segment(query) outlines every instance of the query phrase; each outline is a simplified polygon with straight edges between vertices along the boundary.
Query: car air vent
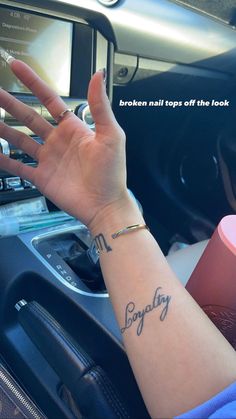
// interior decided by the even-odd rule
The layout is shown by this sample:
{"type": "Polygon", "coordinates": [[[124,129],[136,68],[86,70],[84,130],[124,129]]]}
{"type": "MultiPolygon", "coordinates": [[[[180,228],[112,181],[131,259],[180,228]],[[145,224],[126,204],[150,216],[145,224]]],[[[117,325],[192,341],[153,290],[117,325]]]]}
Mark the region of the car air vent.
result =
{"type": "Polygon", "coordinates": [[[112,6],[118,3],[120,0],[99,0],[97,1],[104,5],[108,7],[112,6]]]}

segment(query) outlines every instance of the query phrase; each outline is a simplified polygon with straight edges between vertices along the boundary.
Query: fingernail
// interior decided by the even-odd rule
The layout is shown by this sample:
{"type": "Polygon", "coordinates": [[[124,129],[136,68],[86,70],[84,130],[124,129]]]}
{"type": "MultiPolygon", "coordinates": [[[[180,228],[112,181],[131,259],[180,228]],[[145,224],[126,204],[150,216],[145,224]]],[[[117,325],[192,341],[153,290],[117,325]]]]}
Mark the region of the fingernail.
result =
{"type": "Polygon", "coordinates": [[[9,54],[1,47],[0,48],[0,57],[8,64],[10,64],[15,58],[13,57],[9,54]]]}
{"type": "Polygon", "coordinates": [[[103,73],[103,79],[104,83],[106,83],[107,77],[107,73],[106,68],[101,69],[99,71],[103,73]]]}

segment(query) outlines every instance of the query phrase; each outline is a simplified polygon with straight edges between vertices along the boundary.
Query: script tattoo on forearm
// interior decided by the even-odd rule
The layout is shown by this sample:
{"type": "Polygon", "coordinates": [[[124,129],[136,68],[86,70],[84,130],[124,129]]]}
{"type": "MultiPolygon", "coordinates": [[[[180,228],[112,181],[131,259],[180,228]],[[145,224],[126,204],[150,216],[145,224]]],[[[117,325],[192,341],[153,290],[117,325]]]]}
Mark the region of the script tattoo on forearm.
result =
{"type": "Polygon", "coordinates": [[[135,303],[131,301],[127,304],[125,311],[125,326],[121,328],[121,333],[123,333],[129,328],[137,321],[137,335],[140,336],[143,330],[144,324],[144,319],[147,314],[158,308],[162,308],[160,315],[160,321],[164,321],[167,315],[171,298],[171,296],[159,293],[162,287],[158,287],[155,291],[153,299],[151,304],[146,305],[145,309],[140,310],[136,310],[135,303]]]}
{"type": "Polygon", "coordinates": [[[99,252],[104,251],[108,252],[112,251],[112,248],[108,245],[106,240],[103,234],[101,233],[94,237],[94,242],[98,251],[99,252]]]}

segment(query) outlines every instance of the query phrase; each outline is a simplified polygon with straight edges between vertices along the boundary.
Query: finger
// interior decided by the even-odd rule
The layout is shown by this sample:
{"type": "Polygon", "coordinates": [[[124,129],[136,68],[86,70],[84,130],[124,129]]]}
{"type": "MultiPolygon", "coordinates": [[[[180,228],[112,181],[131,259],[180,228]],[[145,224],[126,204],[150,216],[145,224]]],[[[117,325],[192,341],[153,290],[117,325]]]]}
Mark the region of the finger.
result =
{"type": "Polygon", "coordinates": [[[33,167],[29,166],[26,165],[16,160],[10,158],[0,153],[0,165],[2,170],[4,170],[9,173],[19,177],[30,181],[34,183],[34,174],[35,169],[33,167]]]}
{"type": "Polygon", "coordinates": [[[25,134],[17,130],[7,126],[7,125],[2,122],[0,122],[0,137],[6,140],[32,157],[37,160],[39,150],[42,146],[34,140],[29,137],[25,134]]]}
{"type": "Polygon", "coordinates": [[[92,116],[96,125],[96,130],[98,133],[101,129],[104,133],[104,128],[110,131],[116,127],[117,129],[117,122],[111,108],[109,100],[107,96],[105,87],[103,71],[99,71],[94,74],[90,82],[88,92],[88,100],[92,116]]]}
{"type": "Polygon", "coordinates": [[[11,95],[5,91],[0,88],[0,106],[13,116],[15,118],[29,128],[36,134],[45,140],[49,135],[53,129],[53,126],[43,118],[34,110],[28,106],[24,104],[11,95]]]}
{"type": "MultiPolygon", "coordinates": [[[[57,122],[58,118],[61,113],[66,110],[67,107],[64,101],[54,91],[54,90],[49,87],[29,66],[23,62],[15,59],[9,63],[12,70],[17,77],[35,96],[37,96],[41,103],[48,109],[50,113],[57,122]]],[[[63,120],[76,116],[72,113],[68,113],[63,117],[63,120]]]]}

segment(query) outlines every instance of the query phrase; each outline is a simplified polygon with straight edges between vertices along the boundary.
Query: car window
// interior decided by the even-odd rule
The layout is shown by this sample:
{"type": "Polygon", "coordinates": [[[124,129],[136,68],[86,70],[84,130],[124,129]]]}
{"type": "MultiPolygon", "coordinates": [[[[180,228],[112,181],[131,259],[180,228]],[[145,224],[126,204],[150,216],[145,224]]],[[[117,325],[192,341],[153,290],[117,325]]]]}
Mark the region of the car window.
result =
{"type": "Polygon", "coordinates": [[[187,5],[198,9],[223,20],[230,24],[235,25],[236,23],[236,0],[184,0],[180,0],[178,1],[184,3],[187,5]]]}

